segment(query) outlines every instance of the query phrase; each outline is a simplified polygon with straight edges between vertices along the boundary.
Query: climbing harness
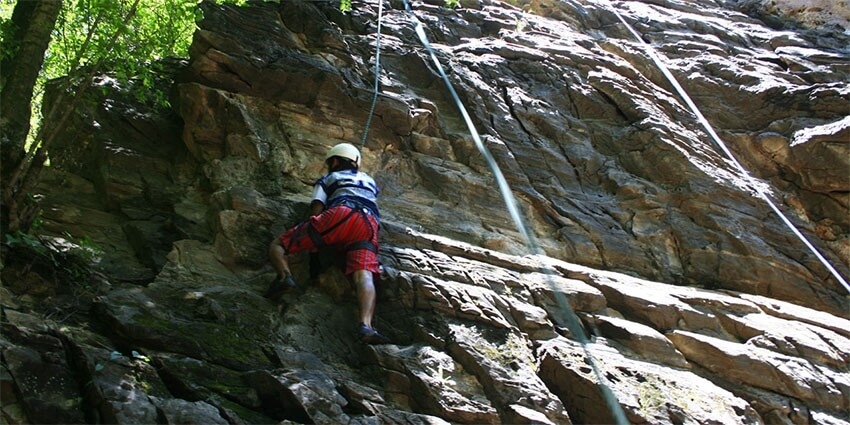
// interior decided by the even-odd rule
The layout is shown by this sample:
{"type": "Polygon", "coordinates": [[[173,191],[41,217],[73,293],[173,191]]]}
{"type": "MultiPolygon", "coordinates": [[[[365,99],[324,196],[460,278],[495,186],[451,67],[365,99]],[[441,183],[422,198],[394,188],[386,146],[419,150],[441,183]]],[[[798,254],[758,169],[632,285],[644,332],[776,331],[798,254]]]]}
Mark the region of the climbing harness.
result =
{"type": "MultiPolygon", "coordinates": [[[[428,39],[422,24],[413,13],[407,0],[403,0],[406,11],[415,25],[415,31],[431,58],[462,116],[477,148],[486,161],[497,181],[500,192],[508,210],[528,249],[535,255],[546,255],[535,240],[528,228],[517,207],[515,198],[497,163],[482,141],[468,113],[447,76],[428,39]]],[[[607,381],[589,349],[589,341],[582,328],[578,317],[569,304],[563,292],[556,290],[552,271],[547,267],[544,268],[557,303],[561,310],[565,314],[564,318],[572,335],[576,338],[581,345],[594,372],[603,397],[617,424],[621,425],[630,424],[621,406],[612,391],[606,383],[607,381]]]]}
{"type": "Polygon", "coordinates": [[[797,228],[775,204],[752,175],[737,160],[687,93],[663,62],[660,56],[650,44],[644,41],[640,35],[624,18],[614,6],[609,7],[643,47],[667,79],[686,103],[717,145],[732,163],[751,185],[761,199],[765,201],[781,220],[806,246],[834,277],[841,284],[850,292],[850,285],[810,241],[797,228]]]}
{"type": "Polygon", "coordinates": [[[379,5],[377,22],[376,37],[374,79],[374,84],[373,97],[369,113],[365,124],[360,146],[361,151],[365,145],[376,106],[378,96],[380,79],[380,73],[381,29],[383,14],[383,4],[384,0],[378,0],[379,5]]]}
{"type": "MultiPolygon", "coordinates": [[[[339,205],[349,208],[348,213],[341,218],[338,218],[336,222],[329,227],[321,231],[315,228],[310,220],[299,224],[305,228],[301,233],[306,235],[317,249],[321,250],[326,248],[333,247],[325,242],[325,237],[333,232],[342,225],[346,225],[355,215],[359,215],[362,221],[368,225],[369,231],[369,236],[361,241],[349,243],[342,247],[345,252],[365,249],[377,254],[378,248],[373,241],[375,234],[375,230],[370,220],[370,216],[375,222],[375,226],[379,224],[379,219],[370,213],[367,208],[354,206],[350,204],[339,205]]],[[[284,247],[286,252],[291,252],[291,240],[289,245],[284,247]]]]}

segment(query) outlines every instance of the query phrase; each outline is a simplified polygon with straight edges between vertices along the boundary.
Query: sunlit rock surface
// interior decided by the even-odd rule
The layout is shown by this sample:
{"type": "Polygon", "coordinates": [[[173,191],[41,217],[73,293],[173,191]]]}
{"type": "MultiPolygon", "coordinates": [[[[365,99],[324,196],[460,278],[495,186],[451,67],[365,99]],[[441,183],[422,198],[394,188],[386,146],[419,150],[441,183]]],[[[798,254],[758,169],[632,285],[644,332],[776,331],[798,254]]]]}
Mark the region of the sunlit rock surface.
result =
{"type": "Polygon", "coordinates": [[[72,124],[44,183],[44,231],[63,244],[84,239],[99,249],[100,271],[85,285],[31,271],[25,258],[10,257],[3,270],[2,413],[8,423],[492,423],[611,423],[617,419],[603,393],[608,389],[630,423],[850,423],[850,304],[848,293],[756,193],[763,190],[846,279],[850,260],[850,56],[846,6],[812,2],[704,1],[615,2],[591,1],[508,3],[469,0],[453,11],[439,2],[413,3],[412,9],[478,132],[506,178],[532,239],[526,242],[506,209],[494,177],[400,1],[384,3],[380,60],[380,92],[363,150],[365,167],[382,186],[381,276],[376,324],[395,344],[368,347],[355,340],[355,294],[324,252],[322,272],[311,279],[307,256],[292,258],[300,288],[275,306],[261,296],[273,274],[266,262],[266,243],[278,233],[306,216],[312,183],[323,173],[323,153],[338,141],[360,144],[369,117],[374,83],[377,3],[356,3],[348,15],[329,3],[284,1],[235,7],[205,4],[189,60],[164,73],[163,84],[172,88],[174,109],[161,112],[137,103],[103,79],[108,96],[90,104],[72,124]],[[729,159],[615,10],[648,42],[733,155],[729,159]]]}

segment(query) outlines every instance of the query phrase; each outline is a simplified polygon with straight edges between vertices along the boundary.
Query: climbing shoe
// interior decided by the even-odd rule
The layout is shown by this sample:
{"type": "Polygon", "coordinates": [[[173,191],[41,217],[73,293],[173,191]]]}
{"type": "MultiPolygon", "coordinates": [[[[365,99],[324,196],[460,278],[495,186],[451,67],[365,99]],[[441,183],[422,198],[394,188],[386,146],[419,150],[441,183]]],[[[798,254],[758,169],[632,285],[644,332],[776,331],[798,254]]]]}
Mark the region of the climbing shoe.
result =
{"type": "Polygon", "coordinates": [[[278,275],[272,282],[265,294],[264,297],[276,302],[279,301],[282,295],[294,289],[297,285],[291,275],[287,275],[284,279],[278,275]]]}
{"type": "Polygon", "coordinates": [[[358,329],[358,333],[360,337],[361,342],[373,345],[388,344],[391,342],[390,339],[382,335],[376,330],[368,326],[361,322],[358,329]]]}

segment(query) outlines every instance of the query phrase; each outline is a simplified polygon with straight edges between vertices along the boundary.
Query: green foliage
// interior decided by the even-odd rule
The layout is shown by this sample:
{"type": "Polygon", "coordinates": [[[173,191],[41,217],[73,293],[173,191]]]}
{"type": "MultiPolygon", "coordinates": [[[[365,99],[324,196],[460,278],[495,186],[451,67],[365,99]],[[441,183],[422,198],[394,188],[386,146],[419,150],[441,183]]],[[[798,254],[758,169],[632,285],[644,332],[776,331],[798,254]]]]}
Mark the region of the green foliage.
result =
{"type": "Polygon", "coordinates": [[[9,247],[25,253],[32,265],[39,264],[41,268],[52,269],[54,275],[64,276],[68,282],[77,285],[85,285],[92,274],[92,268],[105,252],[88,237],[76,239],[66,232],[65,239],[59,239],[51,240],[34,235],[34,228],[32,233],[26,233],[19,231],[12,233],[5,233],[3,242],[9,247]]]}
{"type": "Polygon", "coordinates": [[[460,0],[445,0],[444,4],[446,8],[455,9],[460,7],[460,0]]]}
{"type": "Polygon", "coordinates": [[[16,0],[0,0],[0,18],[6,19],[10,18],[13,11],[16,0]]]}
{"type": "Polygon", "coordinates": [[[516,20],[516,26],[515,31],[519,33],[520,33],[524,32],[528,24],[528,20],[527,20],[523,17],[517,17],[516,20]]]}
{"type": "Polygon", "coordinates": [[[50,251],[42,242],[38,237],[30,234],[19,231],[12,233],[7,233],[5,236],[5,241],[9,246],[16,247],[25,247],[39,255],[46,256],[50,256],[50,251]]]}
{"type": "Polygon", "coordinates": [[[86,263],[91,264],[97,262],[104,253],[103,249],[87,236],[83,236],[83,237],[74,241],[73,236],[66,232],[64,235],[69,241],[72,241],[73,247],[72,251],[86,263]]]}
{"type": "Polygon", "coordinates": [[[12,247],[24,247],[42,256],[49,256],[49,250],[42,241],[36,235],[38,229],[43,223],[41,215],[39,213],[35,219],[34,219],[29,232],[24,232],[20,230],[13,232],[3,234],[3,242],[12,247]]]}
{"type": "Polygon", "coordinates": [[[640,384],[638,390],[638,396],[641,414],[645,417],[650,417],[665,404],[665,398],[661,390],[650,382],[647,381],[640,384]]]}
{"type": "MultiPolygon", "coordinates": [[[[10,170],[14,170],[15,182],[3,182],[14,190],[4,191],[2,202],[13,210],[1,217],[8,231],[27,229],[37,207],[23,202],[22,198],[30,195],[44,165],[49,163],[52,141],[57,133],[44,131],[46,121],[58,128],[74,113],[80,110],[86,94],[96,76],[104,75],[113,80],[111,84],[131,93],[138,100],[162,107],[169,107],[165,87],[156,84],[157,71],[156,66],[165,57],[187,57],[197,19],[201,18],[201,10],[197,7],[198,0],[66,0],[62,3],[33,89],[29,101],[17,100],[18,105],[31,108],[29,112],[32,124],[29,128],[29,134],[9,142],[11,146],[21,147],[28,152],[18,164],[3,164],[10,170]],[[53,102],[51,108],[42,108],[44,89],[49,81],[55,81],[58,87],[55,92],[68,97],[53,102]]],[[[0,0],[0,35],[3,43],[0,49],[0,58],[9,58],[18,52],[21,41],[28,38],[23,29],[16,29],[9,18],[14,15],[14,8],[25,3],[21,0],[0,0]]],[[[220,2],[241,4],[246,0],[219,0],[220,2]]],[[[22,83],[21,88],[29,93],[30,81],[22,83]]],[[[35,28],[47,28],[48,22],[42,22],[35,28]]],[[[32,66],[39,66],[34,60],[32,66]]]]}
{"type": "MultiPolygon", "coordinates": [[[[340,0],[339,10],[344,13],[349,13],[352,9],[352,5],[351,0],[340,0]]],[[[456,9],[462,6],[460,0],[444,0],[444,4],[445,8],[456,9]]]]}
{"type": "Polygon", "coordinates": [[[477,348],[487,357],[496,362],[505,366],[510,366],[513,362],[517,365],[524,365],[530,368],[534,368],[534,359],[530,350],[523,339],[518,335],[509,333],[503,345],[493,345],[485,340],[477,348]]]}
{"type": "Polygon", "coordinates": [[[352,8],[351,0],[340,0],[339,10],[344,13],[350,12],[352,8]]]}
{"type": "Polygon", "coordinates": [[[438,367],[436,377],[437,381],[443,386],[453,386],[457,384],[448,374],[444,374],[444,370],[442,364],[438,364],[438,367]]]}
{"type": "Polygon", "coordinates": [[[136,80],[134,86],[141,101],[150,96],[164,98],[154,87],[154,71],[151,64],[165,57],[187,57],[196,20],[201,16],[195,0],[79,0],[67,2],[60,13],[42,72],[44,81],[66,75],[77,75],[95,70],[99,72],[109,71],[119,85],[125,85],[131,80],[136,80]]]}
{"type": "Polygon", "coordinates": [[[8,0],[0,0],[0,60],[4,60],[11,56],[14,51],[16,51],[19,45],[19,40],[14,36],[16,29],[12,23],[11,18],[13,10],[13,3],[9,3],[8,0]]]}
{"type": "Polygon", "coordinates": [[[45,64],[45,73],[51,78],[64,75],[77,66],[99,64],[105,69],[113,70],[122,77],[138,75],[144,64],[169,56],[186,56],[196,20],[200,12],[194,0],[79,0],[68,4],[61,12],[48,57],[45,64]]]}

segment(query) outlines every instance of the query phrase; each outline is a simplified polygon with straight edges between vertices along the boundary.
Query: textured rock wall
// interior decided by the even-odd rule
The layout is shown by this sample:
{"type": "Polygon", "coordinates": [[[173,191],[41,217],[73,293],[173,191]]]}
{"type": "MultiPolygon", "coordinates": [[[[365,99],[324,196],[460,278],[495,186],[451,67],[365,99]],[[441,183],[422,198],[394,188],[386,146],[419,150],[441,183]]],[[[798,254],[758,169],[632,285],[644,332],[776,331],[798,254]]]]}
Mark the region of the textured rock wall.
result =
{"type": "Polygon", "coordinates": [[[385,3],[381,43],[381,91],[364,151],[364,166],[382,186],[381,280],[376,324],[395,344],[362,346],[354,338],[354,295],[327,255],[324,272],[312,279],[305,256],[293,259],[300,289],[275,306],[260,296],[273,273],[266,263],[265,246],[275,234],[305,217],[312,183],[321,174],[324,151],[341,140],[359,144],[372,99],[377,3],[355,3],[351,14],[340,14],[335,4],[286,1],[236,7],[207,4],[187,62],[163,77],[174,80],[174,111],[155,111],[121,96],[118,88],[79,115],[44,186],[45,230],[58,244],[87,236],[102,248],[99,273],[91,286],[51,287],[14,259],[3,269],[2,410],[6,422],[219,423],[610,423],[600,376],[632,423],[850,423],[850,306],[847,293],[754,192],[753,183],[771,189],[772,197],[845,277],[850,256],[850,120],[848,35],[832,26],[801,27],[760,2],[535,2],[516,4],[472,0],[453,11],[434,1],[412,6],[485,144],[503,171],[544,255],[532,255],[505,209],[494,180],[399,1],[385,3]],[[614,6],[656,49],[731,151],[760,180],[748,181],[724,157],[654,63],[613,13],[614,6]],[[589,341],[575,334],[579,322],[589,341]]]}

